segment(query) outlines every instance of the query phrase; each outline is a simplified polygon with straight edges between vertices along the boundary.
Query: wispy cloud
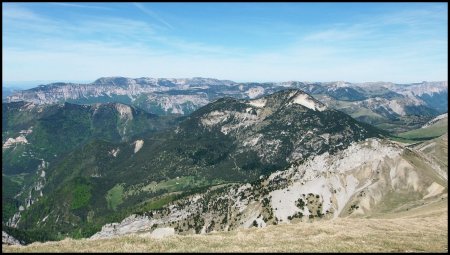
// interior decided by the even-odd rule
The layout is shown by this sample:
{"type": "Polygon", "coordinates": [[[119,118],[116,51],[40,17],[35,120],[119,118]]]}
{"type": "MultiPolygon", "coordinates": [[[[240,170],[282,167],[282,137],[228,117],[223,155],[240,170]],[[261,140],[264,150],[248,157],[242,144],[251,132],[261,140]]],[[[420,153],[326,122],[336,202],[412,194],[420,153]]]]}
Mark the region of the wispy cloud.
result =
{"type": "Polygon", "coordinates": [[[342,26],[331,28],[325,30],[312,33],[305,36],[302,40],[309,41],[333,41],[350,40],[367,36],[371,33],[371,29],[367,27],[363,28],[359,26],[350,26],[342,26]]]}
{"type": "Polygon", "coordinates": [[[51,50],[55,47],[62,49],[67,49],[66,45],[74,45],[78,44],[82,45],[84,41],[93,40],[102,43],[114,42],[115,45],[143,45],[148,48],[158,45],[162,53],[169,49],[174,53],[181,54],[185,53],[192,54],[238,54],[238,50],[227,47],[186,40],[177,36],[160,33],[159,26],[143,21],[126,18],[105,16],[99,17],[92,17],[85,19],[81,19],[71,22],[64,20],[49,19],[22,7],[14,16],[14,21],[4,33],[8,35],[6,41],[9,43],[16,33],[21,33],[25,36],[33,39],[32,45],[30,40],[26,40],[14,41],[14,43],[26,47],[46,49],[51,50]],[[65,42],[60,44],[47,44],[48,41],[61,42],[65,42]],[[32,17],[34,22],[28,22],[32,17]],[[78,40],[82,38],[82,43],[78,40]]]}
{"type": "Polygon", "coordinates": [[[85,8],[92,9],[96,9],[111,10],[111,8],[100,6],[95,6],[90,4],[84,5],[69,3],[50,3],[50,4],[59,6],[68,7],[85,8]]]}
{"type": "Polygon", "coordinates": [[[422,27],[430,25],[435,24],[436,21],[444,21],[448,20],[448,10],[437,6],[431,6],[426,8],[409,10],[405,10],[394,13],[384,15],[380,15],[376,20],[373,20],[374,23],[378,23],[380,25],[391,25],[398,24],[396,25],[418,26],[422,27]]]}
{"type": "Polygon", "coordinates": [[[306,29],[294,22],[274,24],[245,23],[263,31],[254,43],[254,49],[231,47],[227,35],[240,36],[245,39],[254,39],[255,34],[233,31],[234,22],[227,23],[228,34],[214,26],[211,35],[223,36],[223,44],[201,41],[202,37],[184,37],[168,23],[143,5],[138,3],[128,7],[133,11],[141,10],[153,19],[138,19],[132,16],[108,15],[91,16],[87,15],[68,20],[57,15],[51,17],[34,9],[19,5],[4,11],[3,71],[5,80],[19,80],[25,77],[31,80],[54,80],[95,79],[101,76],[114,76],[118,75],[134,77],[150,76],[157,77],[184,77],[203,76],[240,81],[272,81],[295,80],[328,81],[332,80],[365,81],[378,81],[409,82],[442,79],[437,77],[447,77],[447,51],[448,41],[442,27],[447,23],[435,21],[443,17],[428,18],[434,13],[445,14],[445,9],[435,13],[431,9],[398,12],[387,15],[378,15],[345,22],[311,25],[306,29]],[[257,41],[270,38],[280,31],[286,34],[271,47],[260,49],[257,41]],[[435,27],[433,21],[441,26],[435,27]]]}
{"type": "Polygon", "coordinates": [[[13,21],[17,20],[30,21],[36,21],[41,22],[46,20],[43,18],[31,11],[18,5],[7,3],[3,3],[2,5],[3,11],[2,9],[2,14],[3,20],[9,21],[9,20],[13,21]]]}
{"type": "Polygon", "coordinates": [[[173,26],[160,17],[158,14],[151,10],[145,7],[140,3],[133,3],[137,8],[151,17],[155,19],[166,26],[167,27],[171,29],[173,29],[173,26]]]}
{"type": "Polygon", "coordinates": [[[363,17],[351,23],[341,23],[331,24],[327,27],[306,35],[302,39],[306,41],[312,41],[335,40],[339,41],[344,40],[348,41],[361,39],[368,40],[385,40],[397,35],[422,35],[434,33],[436,29],[441,29],[433,26],[438,22],[443,23],[448,20],[448,13],[446,9],[433,7],[419,9],[408,9],[375,16],[363,17]],[[398,30],[400,26],[402,29],[398,30]]]}

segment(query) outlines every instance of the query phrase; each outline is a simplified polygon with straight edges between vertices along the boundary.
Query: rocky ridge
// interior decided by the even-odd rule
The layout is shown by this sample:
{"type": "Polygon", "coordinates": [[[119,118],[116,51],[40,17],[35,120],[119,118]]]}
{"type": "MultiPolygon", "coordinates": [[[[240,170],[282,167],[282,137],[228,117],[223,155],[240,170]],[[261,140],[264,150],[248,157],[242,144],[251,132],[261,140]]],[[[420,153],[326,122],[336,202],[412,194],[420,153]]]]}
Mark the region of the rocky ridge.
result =
{"type": "Polygon", "coordinates": [[[208,233],[214,231],[228,231],[239,228],[264,227],[268,225],[302,221],[324,220],[339,217],[357,217],[375,215],[380,213],[402,211],[427,203],[431,203],[437,198],[447,196],[447,174],[436,170],[433,166],[422,163],[422,156],[415,150],[388,141],[374,138],[354,143],[346,149],[332,155],[326,152],[302,163],[295,162],[285,170],[281,170],[252,183],[214,187],[202,194],[197,194],[172,203],[160,210],[151,211],[141,215],[132,215],[121,222],[105,225],[92,239],[103,238],[134,233],[151,232],[161,228],[172,228],[177,234],[208,233]],[[402,203],[391,203],[393,198],[401,198],[402,203]]]}

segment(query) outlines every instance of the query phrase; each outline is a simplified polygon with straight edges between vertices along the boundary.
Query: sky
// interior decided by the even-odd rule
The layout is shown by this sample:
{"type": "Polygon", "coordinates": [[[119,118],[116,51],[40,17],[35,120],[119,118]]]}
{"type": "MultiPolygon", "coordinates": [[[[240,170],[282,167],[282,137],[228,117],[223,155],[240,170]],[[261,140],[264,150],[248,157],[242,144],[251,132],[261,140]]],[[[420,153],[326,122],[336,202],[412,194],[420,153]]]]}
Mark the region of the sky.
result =
{"type": "Polygon", "coordinates": [[[355,82],[386,81],[400,83],[448,80],[448,3],[94,3],[2,3],[2,59],[3,85],[49,81],[93,81],[98,78],[109,76],[171,78],[205,77],[232,80],[238,82],[323,81],[342,81],[355,82]]]}

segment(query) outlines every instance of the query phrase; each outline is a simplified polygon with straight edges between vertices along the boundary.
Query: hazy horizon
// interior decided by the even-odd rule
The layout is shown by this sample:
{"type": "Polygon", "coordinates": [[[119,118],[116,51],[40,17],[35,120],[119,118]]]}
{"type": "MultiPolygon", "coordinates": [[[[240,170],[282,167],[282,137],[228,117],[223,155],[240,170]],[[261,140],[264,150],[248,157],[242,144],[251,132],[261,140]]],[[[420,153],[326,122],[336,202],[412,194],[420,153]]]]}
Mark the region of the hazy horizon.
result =
{"type": "MultiPolygon", "coordinates": [[[[40,85],[48,85],[48,84],[61,82],[66,83],[75,83],[86,84],[91,83],[98,79],[104,77],[98,77],[97,79],[91,80],[49,80],[27,81],[4,81],[1,87],[8,88],[22,88],[27,89],[36,87],[40,85]]],[[[309,81],[303,80],[293,80],[271,81],[237,81],[229,79],[218,79],[221,80],[230,80],[234,82],[241,83],[249,83],[256,82],[260,83],[271,82],[277,83],[278,82],[287,82],[291,81],[306,82],[336,82],[340,81],[347,82],[355,84],[360,83],[381,83],[385,82],[387,83],[392,81],[347,81],[343,80],[323,81],[317,81],[313,80],[309,81]]],[[[391,82],[397,84],[409,84],[425,82],[445,82],[448,80],[435,80],[433,81],[427,81],[405,82],[391,82]]],[[[143,77],[150,78],[185,79],[195,78],[193,77],[151,77],[145,76],[143,77]]],[[[141,77],[125,77],[130,79],[143,78],[141,77]]],[[[200,77],[203,78],[210,78],[215,79],[214,77],[200,77]]]]}

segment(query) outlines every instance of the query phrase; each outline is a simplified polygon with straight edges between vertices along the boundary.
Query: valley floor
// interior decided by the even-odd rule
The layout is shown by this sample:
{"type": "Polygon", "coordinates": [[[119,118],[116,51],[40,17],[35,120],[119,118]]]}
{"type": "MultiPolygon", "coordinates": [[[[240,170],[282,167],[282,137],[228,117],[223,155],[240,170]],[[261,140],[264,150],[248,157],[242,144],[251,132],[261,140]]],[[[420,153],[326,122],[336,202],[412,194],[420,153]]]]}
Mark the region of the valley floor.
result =
{"type": "Polygon", "coordinates": [[[2,252],[181,252],[303,252],[448,252],[448,198],[446,197],[437,202],[400,213],[384,215],[376,218],[340,218],[332,220],[309,223],[304,222],[293,224],[280,225],[259,229],[246,229],[235,231],[186,236],[173,236],[160,239],[155,239],[141,235],[133,235],[108,239],[90,240],[86,239],[80,240],[67,239],[59,242],[36,243],[26,246],[2,246],[2,252]]]}

